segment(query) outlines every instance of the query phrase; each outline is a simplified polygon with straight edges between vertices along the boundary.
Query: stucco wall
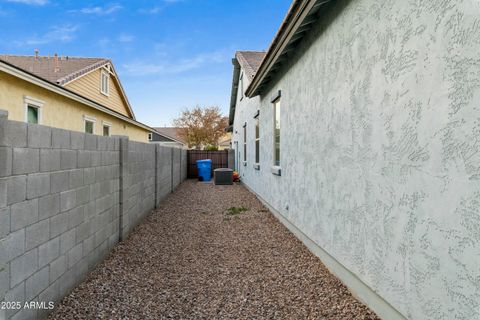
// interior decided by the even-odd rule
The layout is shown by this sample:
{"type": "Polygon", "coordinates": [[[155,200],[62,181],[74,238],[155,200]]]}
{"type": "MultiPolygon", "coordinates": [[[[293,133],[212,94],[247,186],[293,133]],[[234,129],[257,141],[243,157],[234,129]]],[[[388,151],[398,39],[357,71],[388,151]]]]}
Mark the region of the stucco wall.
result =
{"type": "MultiPolygon", "coordinates": [[[[305,39],[292,59],[262,96],[260,104],[261,138],[261,170],[256,172],[250,164],[243,168],[243,181],[303,232],[409,319],[480,319],[480,205],[480,116],[478,102],[480,95],[480,4],[475,0],[453,1],[429,1],[359,0],[355,1],[337,1],[305,39]],[[282,90],[281,177],[271,175],[273,143],[273,111],[270,98],[278,89],[282,90]]],[[[254,149],[253,113],[257,106],[242,101],[237,108],[233,139],[242,143],[242,123],[248,122],[248,162],[253,163],[254,149]]]]}
{"type": "Polygon", "coordinates": [[[35,85],[2,72],[0,72],[0,109],[9,111],[9,119],[17,121],[25,121],[25,115],[24,96],[26,95],[45,102],[42,111],[42,125],[50,126],[75,131],[84,132],[84,115],[97,118],[94,128],[94,133],[98,135],[103,135],[102,121],[112,123],[110,135],[121,135],[128,136],[131,140],[143,142],[148,142],[148,135],[149,131],[131,124],[92,108],[67,98],[35,85]]]}

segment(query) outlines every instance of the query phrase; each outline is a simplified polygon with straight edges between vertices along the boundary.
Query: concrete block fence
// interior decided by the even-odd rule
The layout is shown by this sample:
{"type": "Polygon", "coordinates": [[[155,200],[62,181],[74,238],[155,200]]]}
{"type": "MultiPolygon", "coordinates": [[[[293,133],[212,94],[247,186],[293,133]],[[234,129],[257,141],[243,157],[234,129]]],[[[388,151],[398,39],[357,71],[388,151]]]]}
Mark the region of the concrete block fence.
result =
{"type": "Polygon", "coordinates": [[[85,277],[88,271],[104,258],[114,245],[126,237],[137,224],[186,178],[186,150],[130,141],[127,137],[103,137],[9,120],[6,112],[0,111],[0,297],[4,308],[0,309],[0,319],[42,319],[48,314],[48,301],[57,302],[85,277]],[[24,309],[24,304],[31,301],[45,304],[31,309],[24,309]]]}

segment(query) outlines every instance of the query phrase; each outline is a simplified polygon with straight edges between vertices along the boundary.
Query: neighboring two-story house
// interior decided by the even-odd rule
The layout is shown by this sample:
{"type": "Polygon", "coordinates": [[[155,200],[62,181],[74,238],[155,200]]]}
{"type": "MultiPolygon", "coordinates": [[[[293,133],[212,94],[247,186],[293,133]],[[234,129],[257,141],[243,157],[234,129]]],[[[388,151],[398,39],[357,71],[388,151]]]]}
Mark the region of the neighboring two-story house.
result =
{"type": "Polygon", "coordinates": [[[109,59],[99,58],[85,58],[61,56],[41,56],[37,53],[33,56],[0,55],[0,108],[9,112],[9,119],[105,136],[116,135],[128,136],[132,140],[147,142],[152,129],[146,125],[136,121],[133,111],[113,65],[109,59]]]}

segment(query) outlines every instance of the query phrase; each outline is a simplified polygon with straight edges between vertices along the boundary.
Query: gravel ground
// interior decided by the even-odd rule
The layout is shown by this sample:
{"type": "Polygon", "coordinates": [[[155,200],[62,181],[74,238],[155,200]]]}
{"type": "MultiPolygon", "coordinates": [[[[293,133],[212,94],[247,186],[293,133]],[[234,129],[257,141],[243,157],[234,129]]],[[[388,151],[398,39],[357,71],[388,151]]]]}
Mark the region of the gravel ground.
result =
{"type": "Polygon", "coordinates": [[[355,299],[341,282],[328,272],[321,262],[304,247],[253,195],[240,185],[228,186],[216,186],[189,180],[183,184],[162,203],[161,207],[136,228],[130,237],[116,247],[105,261],[97,266],[79,286],[59,304],[48,319],[343,319],[378,319],[374,313],[355,299]],[[231,206],[239,209],[232,213],[231,206]],[[242,207],[249,210],[242,212],[242,207]]]}

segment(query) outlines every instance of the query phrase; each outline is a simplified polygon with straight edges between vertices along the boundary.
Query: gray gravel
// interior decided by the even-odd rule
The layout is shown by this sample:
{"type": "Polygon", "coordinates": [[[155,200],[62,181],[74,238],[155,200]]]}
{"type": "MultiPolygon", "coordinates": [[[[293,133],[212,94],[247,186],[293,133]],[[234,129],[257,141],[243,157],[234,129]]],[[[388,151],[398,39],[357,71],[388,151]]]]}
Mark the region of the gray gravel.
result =
{"type": "Polygon", "coordinates": [[[378,319],[373,312],[357,301],[340,281],[330,274],[320,261],[305,248],[297,239],[266,210],[258,200],[241,185],[227,186],[216,186],[191,180],[184,183],[162,203],[161,207],[136,228],[129,238],[114,249],[107,259],[89,274],[88,278],[58,305],[50,319],[343,319],[378,319]],[[232,214],[231,207],[244,208],[248,211],[237,210],[232,214]]]}

